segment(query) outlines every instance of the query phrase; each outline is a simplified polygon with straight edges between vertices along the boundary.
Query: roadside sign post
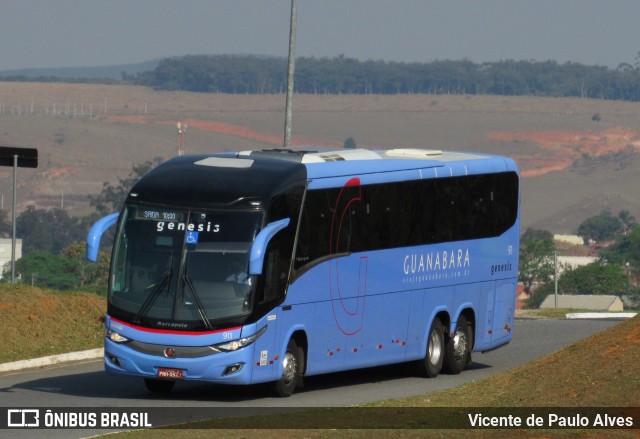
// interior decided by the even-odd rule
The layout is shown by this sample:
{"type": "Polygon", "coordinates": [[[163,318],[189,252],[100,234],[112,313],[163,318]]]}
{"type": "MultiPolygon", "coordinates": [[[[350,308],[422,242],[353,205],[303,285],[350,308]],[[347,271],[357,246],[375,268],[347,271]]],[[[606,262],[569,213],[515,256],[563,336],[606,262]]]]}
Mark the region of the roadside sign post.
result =
{"type": "Polygon", "coordinates": [[[38,149],[28,148],[4,147],[0,146],[0,166],[13,166],[13,191],[12,214],[12,238],[11,261],[11,283],[15,284],[15,266],[16,244],[16,220],[17,198],[17,167],[37,168],[38,160],[38,149]]]}

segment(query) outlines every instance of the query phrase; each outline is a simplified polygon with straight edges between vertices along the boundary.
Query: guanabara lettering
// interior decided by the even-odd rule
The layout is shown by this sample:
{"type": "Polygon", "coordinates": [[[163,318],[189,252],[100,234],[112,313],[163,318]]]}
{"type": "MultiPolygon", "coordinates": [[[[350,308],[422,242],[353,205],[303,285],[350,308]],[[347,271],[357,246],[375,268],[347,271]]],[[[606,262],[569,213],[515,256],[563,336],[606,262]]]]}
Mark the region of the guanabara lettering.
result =
{"type": "Polygon", "coordinates": [[[470,267],[471,263],[469,249],[458,248],[449,250],[421,253],[407,254],[404,259],[403,266],[405,275],[415,274],[470,267]]]}

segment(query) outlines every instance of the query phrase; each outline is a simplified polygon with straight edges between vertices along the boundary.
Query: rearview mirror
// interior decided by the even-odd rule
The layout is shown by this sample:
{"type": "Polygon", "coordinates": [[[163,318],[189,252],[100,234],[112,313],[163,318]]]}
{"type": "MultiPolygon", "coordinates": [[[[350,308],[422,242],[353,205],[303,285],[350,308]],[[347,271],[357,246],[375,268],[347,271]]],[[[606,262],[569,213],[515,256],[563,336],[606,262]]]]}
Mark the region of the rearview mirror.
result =
{"type": "Polygon", "coordinates": [[[272,238],[281,230],[288,226],[290,221],[289,217],[271,223],[264,227],[257,235],[251,247],[250,253],[249,270],[249,275],[258,275],[262,273],[263,269],[264,258],[267,246],[272,238]]]}
{"type": "Polygon", "coordinates": [[[86,258],[93,263],[97,261],[101,237],[107,229],[117,222],[119,213],[113,213],[102,218],[93,225],[87,237],[86,258]]]}

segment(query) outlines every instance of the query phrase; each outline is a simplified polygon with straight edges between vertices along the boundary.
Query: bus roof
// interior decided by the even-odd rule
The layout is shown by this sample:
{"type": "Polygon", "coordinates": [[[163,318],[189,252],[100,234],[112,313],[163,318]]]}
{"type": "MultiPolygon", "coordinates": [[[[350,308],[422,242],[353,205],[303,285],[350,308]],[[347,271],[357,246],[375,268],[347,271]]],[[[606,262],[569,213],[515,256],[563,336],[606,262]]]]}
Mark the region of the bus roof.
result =
{"type": "Polygon", "coordinates": [[[303,184],[307,181],[306,168],[298,163],[264,159],[257,160],[226,155],[188,155],[174,158],[163,163],[149,172],[133,186],[128,197],[128,201],[180,206],[256,207],[269,201],[272,196],[281,192],[294,183],[303,184]]]}
{"type": "MultiPolygon", "coordinates": [[[[383,150],[351,149],[332,149],[308,147],[299,147],[294,149],[278,149],[258,151],[246,151],[238,153],[238,157],[279,159],[285,161],[292,161],[303,164],[307,168],[308,178],[313,179],[388,172],[434,169],[433,177],[444,176],[451,176],[512,171],[517,172],[517,168],[513,160],[504,157],[477,153],[446,151],[415,148],[407,148],[383,150]]],[[[422,174],[419,178],[427,177],[422,174]]]]}
{"type": "Polygon", "coordinates": [[[515,163],[510,159],[501,156],[411,148],[383,150],[351,149],[333,149],[310,147],[301,147],[293,149],[277,149],[234,153],[190,155],[173,158],[152,170],[133,187],[128,197],[129,201],[140,201],[176,205],[210,205],[228,206],[252,202],[267,202],[272,197],[294,184],[310,181],[310,188],[341,186],[341,178],[356,176],[363,178],[363,184],[397,180],[406,180],[513,171],[518,172],[515,163]]]}

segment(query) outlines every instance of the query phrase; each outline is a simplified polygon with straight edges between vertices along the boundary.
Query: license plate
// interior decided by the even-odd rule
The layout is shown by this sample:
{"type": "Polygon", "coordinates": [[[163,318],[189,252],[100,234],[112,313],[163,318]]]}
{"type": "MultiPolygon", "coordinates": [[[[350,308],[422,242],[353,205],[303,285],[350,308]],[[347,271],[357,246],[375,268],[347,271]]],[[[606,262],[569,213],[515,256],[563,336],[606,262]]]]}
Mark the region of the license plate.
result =
{"type": "Polygon", "coordinates": [[[179,369],[161,368],[159,368],[157,374],[158,378],[175,379],[182,379],[183,377],[183,370],[179,369]]]}

